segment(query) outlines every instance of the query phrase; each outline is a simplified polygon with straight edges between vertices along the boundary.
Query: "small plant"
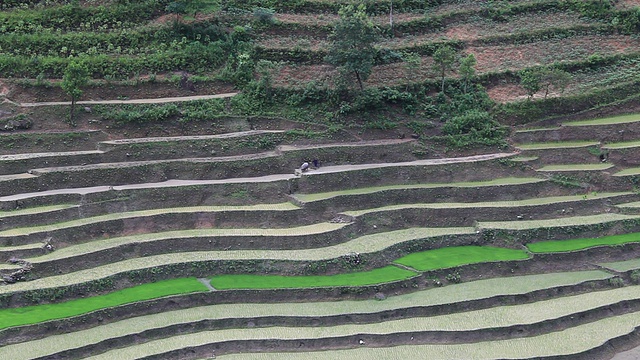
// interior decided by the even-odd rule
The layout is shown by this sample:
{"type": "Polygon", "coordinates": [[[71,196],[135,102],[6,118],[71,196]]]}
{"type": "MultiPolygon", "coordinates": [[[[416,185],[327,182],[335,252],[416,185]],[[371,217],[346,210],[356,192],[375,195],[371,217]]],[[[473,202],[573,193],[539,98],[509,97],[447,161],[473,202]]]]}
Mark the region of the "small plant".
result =
{"type": "Polygon", "coordinates": [[[610,286],[615,287],[623,287],[624,285],[624,281],[619,277],[615,277],[608,280],[610,286]]]}
{"type": "Polygon", "coordinates": [[[445,278],[448,282],[456,284],[461,282],[461,277],[459,273],[459,272],[456,271],[456,272],[448,274],[447,274],[445,278]]]}
{"type": "Polygon", "coordinates": [[[275,11],[272,9],[260,7],[257,7],[253,9],[253,17],[259,22],[265,24],[273,24],[275,21],[274,17],[275,11]]]}
{"type": "Polygon", "coordinates": [[[635,284],[640,284],[640,270],[633,270],[630,275],[631,282],[635,284]]]}

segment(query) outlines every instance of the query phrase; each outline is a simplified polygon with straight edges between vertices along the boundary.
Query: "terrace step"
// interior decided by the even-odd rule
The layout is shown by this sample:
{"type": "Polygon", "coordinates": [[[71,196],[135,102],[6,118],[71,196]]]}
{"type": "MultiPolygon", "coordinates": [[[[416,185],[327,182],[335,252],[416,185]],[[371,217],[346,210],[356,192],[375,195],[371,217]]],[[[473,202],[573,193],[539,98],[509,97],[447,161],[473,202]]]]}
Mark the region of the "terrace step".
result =
{"type": "MultiPolygon", "coordinates": [[[[491,302],[506,304],[522,304],[524,299],[536,300],[554,298],[559,294],[572,295],[576,286],[609,279],[612,275],[602,271],[582,271],[578,272],[520,276],[481,280],[388,297],[385,301],[369,300],[346,300],[339,302],[306,302],[287,303],[282,301],[268,304],[248,303],[218,304],[163,312],[159,306],[147,306],[144,313],[117,312],[130,319],[115,321],[110,317],[105,318],[102,325],[90,328],[95,322],[88,319],[78,322],[78,327],[58,327],[48,334],[68,332],[64,335],[26,342],[22,336],[6,343],[22,342],[21,344],[7,345],[2,349],[8,354],[21,353],[33,358],[78,349],[90,353],[95,345],[105,341],[117,342],[121,346],[132,345],[133,333],[147,340],[159,338],[153,333],[172,333],[171,329],[194,323],[224,321],[226,325],[217,328],[230,328],[231,319],[250,319],[260,327],[279,325],[278,319],[314,317],[321,324],[328,320],[339,321],[344,318],[358,317],[369,322],[384,318],[389,320],[421,314],[430,316],[458,312],[453,309],[477,310],[487,308],[491,302]],[[166,329],[167,331],[146,331],[153,329],[166,329]]],[[[606,297],[604,292],[592,298],[581,295],[567,299],[588,298],[581,305],[593,306],[606,297]]],[[[85,315],[85,317],[100,316],[99,312],[85,315]]],[[[622,295],[624,291],[619,289],[613,293],[622,295]]],[[[5,331],[0,334],[6,340],[4,335],[9,332],[5,331]]],[[[28,326],[20,328],[26,330],[28,326]]]]}
{"type": "Polygon", "coordinates": [[[532,230],[536,229],[571,228],[600,224],[614,223],[640,219],[640,215],[630,215],[609,213],[595,215],[571,217],[567,217],[558,219],[532,220],[508,221],[497,221],[493,222],[485,221],[477,223],[476,227],[480,230],[532,230]]]}
{"type": "MultiPolygon", "coordinates": [[[[489,341],[444,345],[431,342],[426,335],[441,334],[444,341],[447,334],[456,338],[462,337],[465,332],[475,332],[479,334],[507,329],[512,330],[561,319],[569,319],[600,308],[606,315],[608,306],[614,307],[627,301],[638,303],[639,293],[637,286],[618,290],[613,290],[508,307],[499,307],[466,313],[385,321],[368,324],[352,324],[327,327],[277,327],[205,331],[193,334],[174,336],[109,351],[88,359],[134,359],[147,356],[171,356],[173,352],[184,348],[197,349],[205,346],[210,351],[214,344],[223,344],[229,341],[247,343],[242,349],[253,348],[260,352],[264,351],[257,340],[267,339],[288,342],[281,345],[288,351],[301,342],[308,342],[314,339],[325,339],[335,347],[354,350],[333,350],[321,353],[328,358],[345,358],[353,356],[369,355],[373,358],[413,358],[410,354],[427,353],[437,359],[474,358],[483,353],[490,356],[486,359],[516,358],[535,358],[550,356],[578,354],[600,346],[608,340],[629,334],[640,325],[640,311],[621,314],[602,319],[602,315],[594,322],[584,323],[567,321],[559,332],[545,333],[533,332],[534,336],[521,337],[512,334],[489,341]],[[381,338],[394,338],[393,345],[405,345],[386,348],[365,347],[381,338]],[[598,336],[593,335],[592,331],[601,332],[598,336]],[[418,343],[423,345],[409,345],[418,343]]],[[[267,351],[261,358],[315,358],[319,355],[312,350],[322,350],[319,343],[317,348],[312,345],[291,353],[267,351]]],[[[240,358],[234,355],[226,355],[222,358],[240,358]]]]}
{"type": "Polygon", "coordinates": [[[560,126],[547,128],[533,129],[525,129],[517,130],[511,137],[512,141],[518,143],[551,142],[578,141],[596,140],[607,143],[628,141],[636,139],[640,139],[640,130],[638,124],[640,121],[640,114],[632,114],[626,115],[592,120],[565,122],[560,126]]]}
{"type": "Polygon", "coordinates": [[[636,167],[638,168],[629,168],[615,173],[611,176],[622,177],[629,177],[636,176],[640,175],[640,167],[636,167]]]}
{"type": "Polygon", "coordinates": [[[272,221],[276,224],[284,224],[284,219],[278,220],[278,216],[291,217],[298,219],[300,223],[304,222],[304,215],[297,213],[300,208],[290,203],[256,205],[246,206],[209,206],[178,208],[163,208],[130,212],[123,212],[78,219],[60,223],[21,228],[14,228],[0,231],[0,241],[6,246],[30,243],[44,237],[52,237],[56,240],[61,239],[60,244],[70,244],[82,240],[87,241],[94,237],[103,237],[109,234],[128,233],[135,233],[143,230],[152,231],[179,229],[185,228],[203,230],[214,227],[223,230],[219,225],[228,226],[236,223],[236,219],[241,219],[255,213],[258,218],[253,221],[261,225],[265,225],[272,221]],[[174,219],[172,223],[168,223],[166,218],[174,219]]]}
{"type": "Polygon", "coordinates": [[[0,134],[0,154],[8,154],[8,155],[30,151],[36,143],[38,148],[45,149],[49,152],[89,151],[96,151],[96,142],[107,140],[107,134],[99,130],[89,130],[85,131],[61,132],[33,132],[25,133],[21,132],[17,133],[4,133],[0,134]]]}
{"type": "Polygon", "coordinates": [[[595,211],[604,213],[613,210],[616,202],[626,201],[637,199],[637,195],[631,192],[622,192],[620,193],[603,193],[582,195],[547,197],[541,197],[518,200],[474,202],[456,202],[400,204],[368,209],[344,211],[342,214],[368,224],[383,224],[399,222],[405,224],[428,224],[432,226],[471,226],[478,221],[496,221],[501,218],[509,220],[562,218],[567,216],[586,215],[593,215],[595,211]]]}
{"type": "MultiPolygon", "coordinates": [[[[30,192],[53,190],[58,183],[68,187],[82,187],[89,183],[96,185],[111,185],[140,184],[164,181],[168,179],[193,180],[204,179],[229,179],[254,176],[263,176],[292,171],[295,166],[288,160],[279,156],[276,151],[256,154],[211,158],[200,158],[160,160],[113,163],[91,164],[84,166],[76,166],[33,169],[30,174],[6,175],[0,177],[0,196],[15,194],[16,187],[30,192]]],[[[472,174],[477,173],[471,167],[512,156],[515,153],[498,153],[464,157],[420,160],[391,163],[378,163],[326,166],[304,173],[301,185],[310,186],[321,190],[328,186],[339,186],[343,188],[348,185],[338,179],[337,173],[345,175],[356,173],[371,180],[371,172],[378,173],[378,178],[386,171],[394,174],[391,180],[411,171],[416,172],[415,176],[425,176],[424,167],[434,174],[441,170],[453,178],[457,175],[444,167],[462,164],[472,174]],[[334,179],[330,183],[327,179],[334,179]]],[[[377,181],[390,182],[385,176],[377,181]]],[[[507,172],[506,166],[503,172],[507,172]]]]}
{"type": "Polygon", "coordinates": [[[551,165],[543,166],[535,171],[542,172],[558,172],[556,173],[565,172],[577,172],[596,171],[600,171],[607,170],[615,166],[613,164],[605,163],[593,163],[589,164],[565,164],[551,165]]]}
{"type": "MultiPolygon", "coordinates": [[[[346,229],[347,224],[333,224],[320,228],[312,226],[278,230],[272,229],[259,230],[253,229],[231,229],[223,231],[217,229],[201,230],[187,230],[180,232],[167,232],[110,238],[66,247],[44,255],[27,259],[34,267],[34,271],[43,276],[50,274],[60,274],[130,259],[131,247],[136,247],[135,253],[145,255],[138,260],[139,265],[150,264],[161,266],[178,261],[196,262],[208,258],[216,261],[235,260],[264,260],[309,262],[336,259],[350,253],[365,255],[378,253],[405,243],[421,241],[446,246],[468,244],[474,241],[467,236],[476,234],[474,227],[442,228],[411,228],[361,236],[346,241],[339,231],[346,229]],[[304,239],[303,235],[321,234],[323,232],[331,233],[331,240],[327,240],[321,247],[298,244],[304,239]],[[251,237],[259,237],[258,244],[241,246],[238,242],[251,237]],[[225,242],[233,242],[235,246],[225,246],[225,242]],[[174,256],[170,253],[179,253],[174,256]]],[[[0,265],[0,270],[5,270],[4,265],[0,265]]]]}
{"type": "Polygon", "coordinates": [[[105,152],[103,162],[110,161],[140,161],[173,159],[189,157],[233,156],[253,153],[273,148],[283,140],[282,136],[286,130],[250,130],[246,131],[209,135],[165,137],[139,138],[104,141],[97,144],[98,149],[105,152]]]}
{"type": "Polygon", "coordinates": [[[85,151],[53,152],[49,153],[27,153],[11,155],[0,155],[0,174],[15,174],[27,172],[35,167],[44,166],[65,166],[71,164],[78,166],[90,163],[97,162],[101,159],[102,152],[94,150],[87,150],[85,151]]]}

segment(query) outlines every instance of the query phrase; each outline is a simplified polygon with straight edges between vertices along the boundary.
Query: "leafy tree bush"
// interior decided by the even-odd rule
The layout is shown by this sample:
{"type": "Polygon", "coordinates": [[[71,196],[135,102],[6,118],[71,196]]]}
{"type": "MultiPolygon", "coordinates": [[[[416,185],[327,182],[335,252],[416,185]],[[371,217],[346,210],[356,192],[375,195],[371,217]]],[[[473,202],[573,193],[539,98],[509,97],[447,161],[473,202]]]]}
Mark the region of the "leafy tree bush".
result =
{"type": "Polygon", "coordinates": [[[434,53],[433,56],[434,64],[434,68],[439,72],[441,79],[441,92],[444,92],[445,88],[445,78],[447,70],[451,70],[456,59],[456,53],[454,49],[447,45],[439,47],[434,53]]]}
{"type": "Polygon", "coordinates": [[[373,45],[379,37],[379,33],[373,23],[368,17],[366,13],[366,8],[362,3],[356,8],[352,5],[348,5],[344,7],[339,11],[340,19],[335,25],[334,29],[330,37],[331,43],[328,55],[325,57],[325,61],[337,67],[343,75],[350,74],[354,75],[362,91],[364,88],[363,82],[367,80],[371,73],[376,54],[376,50],[373,45]]]}
{"type": "Polygon", "coordinates": [[[61,85],[62,89],[71,97],[70,118],[70,123],[75,126],[75,106],[77,101],[83,93],[82,87],[87,85],[89,78],[89,72],[86,66],[83,62],[74,59],[68,64],[63,77],[61,85]]]}
{"type": "Polygon", "coordinates": [[[274,16],[275,12],[273,9],[270,9],[261,7],[257,7],[253,9],[253,16],[258,22],[266,24],[271,24],[275,22],[274,16]]]}

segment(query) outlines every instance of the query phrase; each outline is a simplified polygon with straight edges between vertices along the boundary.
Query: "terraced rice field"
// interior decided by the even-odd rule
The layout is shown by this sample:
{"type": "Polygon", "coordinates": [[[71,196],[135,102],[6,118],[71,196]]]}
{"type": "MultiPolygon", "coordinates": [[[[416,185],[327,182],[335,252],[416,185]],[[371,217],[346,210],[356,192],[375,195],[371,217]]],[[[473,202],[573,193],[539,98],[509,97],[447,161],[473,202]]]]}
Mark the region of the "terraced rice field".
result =
{"type": "MultiPolygon", "coordinates": [[[[2,211],[1,218],[14,221],[0,232],[3,244],[0,254],[13,262],[0,267],[5,277],[25,268],[30,280],[0,286],[0,293],[7,306],[0,313],[0,337],[8,344],[0,348],[3,357],[26,353],[28,358],[55,356],[109,358],[193,358],[247,356],[281,357],[294,350],[299,357],[366,356],[410,356],[416,351],[433,351],[436,357],[494,358],[517,354],[519,358],[578,353],[598,349],[603,341],[622,336],[636,326],[640,292],[631,283],[629,272],[639,267],[636,257],[640,216],[631,212],[639,200],[632,188],[601,191],[566,188],[547,179],[534,167],[517,170],[518,176],[505,176],[512,163],[488,156],[386,164],[361,162],[351,166],[329,165],[283,182],[277,172],[250,186],[274,186],[328,175],[357,177],[374,169],[411,169],[418,166],[480,169],[478,163],[487,167],[483,172],[458,171],[458,181],[414,183],[392,178],[376,186],[345,187],[330,191],[287,194],[284,188],[264,201],[245,205],[198,205],[199,200],[185,197],[179,206],[162,206],[162,202],[137,205],[148,191],[189,191],[204,180],[177,182],[168,187],[159,182],[84,192],[84,202],[68,201],[78,189],[45,190],[22,197],[19,192],[4,198],[29,199],[30,207],[2,211]],[[549,342],[573,341],[571,345],[540,348],[537,344],[549,342]],[[507,329],[526,328],[532,336],[523,337],[507,329]],[[595,337],[584,335],[605,326],[595,337]],[[594,258],[588,261],[581,254],[587,250],[594,258]],[[275,345],[264,353],[264,341],[275,345]],[[585,322],[580,314],[587,314],[594,322],[585,322]],[[127,191],[126,198],[111,194],[127,191]],[[416,197],[432,200],[416,203],[416,197]],[[526,302],[517,294],[529,294],[526,302]],[[299,343],[312,343],[300,350],[299,343]],[[130,334],[139,334],[133,342],[130,334]]],[[[558,143],[537,142],[537,149],[556,148],[558,143]]],[[[512,159],[513,154],[497,154],[497,158],[512,159]]],[[[234,184],[242,180],[230,178],[225,183],[234,184]]],[[[336,148],[349,153],[350,146],[336,148]]]]}
{"type": "MultiPolygon", "coordinates": [[[[610,359],[614,354],[638,345],[636,330],[640,325],[640,168],[635,159],[640,142],[640,114],[575,121],[552,120],[513,132],[505,147],[473,155],[469,149],[449,152],[429,148],[419,136],[383,133],[376,128],[365,128],[353,137],[341,137],[352,125],[339,123],[339,131],[316,132],[311,125],[268,116],[220,116],[206,126],[186,119],[181,127],[200,126],[198,135],[115,139],[100,131],[55,133],[27,132],[0,136],[0,359],[340,359],[349,357],[384,359],[530,359],[541,358],[610,359]],[[300,173],[295,168],[308,159],[320,159],[320,164],[300,173]]],[[[250,28],[253,2],[225,1],[223,14],[236,20],[228,30],[202,14],[191,17],[166,13],[169,2],[149,1],[135,3],[140,13],[98,13],[103,2],[83,1],[74,23],[52,24],[37,16],[27,23],[14,21],[55,7],[55,1],[0,4],[0,63],[15,62],[2,71],[35,78],[45,70],[58,79],[71,56],[81,54],[90,62],[92,76],[104,77],[113,69],[101,66],[110,57],[140,77],[177,69],[204,76],[205,82],[234,67],[223,48],[242,32],[256,41],[255,61],[270,59],[279,65],[272,82],[278,91],[334,85],[336,70],[322,62],[339,5],[353,1],[310,0],[273,2],[275,20],[250,28]],[[220,39],[172,38],[168,29],[201,21],[220,39]],[[64,44],[81,38],[83,45],[70,49],[64,44]]],[[[372,21],[387,33],[378,46],[389,53],[378,56],[365,87],[406,87],[423,80],[437,81],[433,55],[436,44],[451,44],[458,54],[475,54],[478,74],[491,86],[509,85],[522,69],[549,64],[617,73],[616,82],[635,81],[634,67],[640,41],[634,32],[584,12],[583,4],[545,0],[494,2],[463,0],[427,6],[425,1],[396,1],[395,28],[388,27],[388,2],[369,1],[372,21]],[[411,52],[420,62],[410,72],[401,58],[411,52]]],[[[584,71],[577,76],[583,89],[606,80],[584,71]]],[[[630,9],[631,1],[617,1],[616,11],[630,9]]],[[[446,77],[457,82],[457,70],[449,70],[446,77]]],[[[427,106],[417,115],[431,121],[427,106]]]]}

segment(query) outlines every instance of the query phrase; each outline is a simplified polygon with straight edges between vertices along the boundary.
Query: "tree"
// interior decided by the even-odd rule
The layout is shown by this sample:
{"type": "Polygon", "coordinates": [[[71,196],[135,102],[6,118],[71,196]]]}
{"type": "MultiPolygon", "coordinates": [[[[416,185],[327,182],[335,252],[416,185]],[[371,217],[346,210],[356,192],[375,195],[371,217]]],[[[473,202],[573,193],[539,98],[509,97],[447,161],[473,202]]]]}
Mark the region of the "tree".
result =
{"type": "Polygon", "coordinates": [[[422,59],[419,54],[415,53],[405,53],[403,56],[405,73],[405,77],[407,82],[407,89],[409,84],[418,80],[419,78],[419,73],[420,67],[422,63],[422,59]]]}
{"type": "Polygon", "coordinates": [[[170,3],[166,6],[165,11],[175,14],[174,23],[176,25],[179,21],[179,16],[186,13],[187,4],[183,1],[175,1],[170,3]]]}
{"type": "Polygon", "coordinates": [[[475,75],[475,66],[477,62],[473,54],[469,54],[469,55],[465,57],[461,60],[459,69],[459,73],[462,78],[464,82],[464,93],[467,93],[468,86],[472,79],[475,75]]]}
{"type": "Polygon", "coordinates": [[[540,83],[541,79],[541,74],[540,70],[525,70],[520,73],[520,84],[527,92],[528,98],[531,99],[535,93],[539,91],[541,87],[540,83]]]}
{"type": "Polygon", "coordinates": [[[64,73],[61,85],[63,91],[71,97],[70,120],[71,125],[75,125],[75,106],[77,101],[83,93],[82,87],[87,85],[89,78],[89,72],[87,66],[81,61],[75,59],[70,61],[64,73]]]}
{"type": "Polygon", "coordinates": [[[526,91],[530,99],[531,97],[543,88],[545,91],[544,98],[546,99],[551,88],[563,92],[571,79],[571,75],[566,71],[556,68],[540,68],[542,69],[526,70],[520,73],[520,84],[526,91]]]}
{"type": "Polygon", "coordinates": [[[567,86],[571,79],[571,75],[567,72],[563,70],[556,68],[552,68],[550,69],[546,69],[542,72],[541,79],[541,86],[545,91],[544,97],[546,100],[550,88],[553,87],[553,89],[557,91],[564,92],[567,86]]]}
{"type": "Polygon", "coordinates": [[[456,53],[454,49],[447,45],[439,47],[434,53],[433,58],[435,63],[434,66],[436,70],[440,73],[441,81],[441,92],[445,93],[444,92],[446,70],[451,70],[456,59],[456,53]]]}
{"type": "Polygon", "coordinates": [[[373,46],[379,36],[377,29],[366,14],[366,8],[362,3],[356,8],[352,5],[345,6],[339,10],[340,19],[335,25],[332,33],[330,37],[331,43],[329,51],[325,61],[337,67],[342,74],[353,74],[357,81],[361,90],[365,89],[362,82],[367,80],[371,74],[375,56],[377,51],[373,46]]]}

